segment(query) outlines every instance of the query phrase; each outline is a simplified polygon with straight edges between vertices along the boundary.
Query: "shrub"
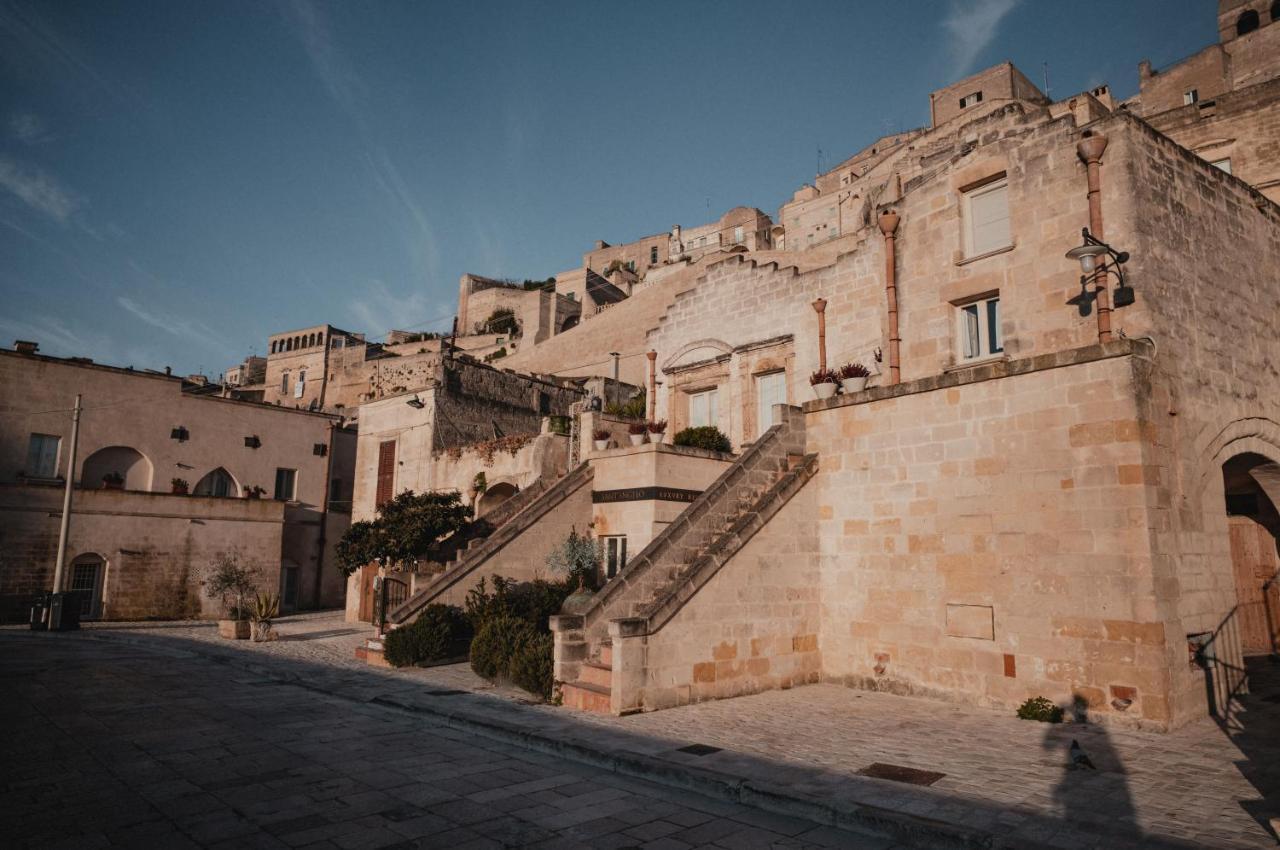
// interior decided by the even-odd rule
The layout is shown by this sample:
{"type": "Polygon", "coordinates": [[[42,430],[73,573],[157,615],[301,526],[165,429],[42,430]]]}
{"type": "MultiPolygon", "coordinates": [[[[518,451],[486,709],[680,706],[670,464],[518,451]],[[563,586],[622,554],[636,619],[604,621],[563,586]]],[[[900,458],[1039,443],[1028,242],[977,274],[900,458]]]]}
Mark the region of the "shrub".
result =
{"type": "Polygon", "coordinates": [[[839,379],[836,373],[828,369],[820,369],[813,372],[809,379],[811,385],[816,386],[823,383],[839,383],[839,379]]]}
{"type": "Polygon", "coordinates": [[[869,369],[860,363],[849,363],[840,367],[837,374],[841,380],[847,379],[867,377],[870,375],[869,369]]]}
{"type": "Polygon", "coordinates": [[[551,634],[538,633],[531,636],[518,647],[510,663],[510,678],[515,685],[547,701],[552,699],[554,687],[553,638],[551,634]]]}
{"type": "Polygon", "coordinates": [[[685,446],[720,452],[731,452],[731,444],[728,438],[715,426],[688,427],[676,434],[673,441],[675,446],[685,446]]]}
{"type": "MultiPolygon", "coordinates": [[[[541,580],[521,583],[499,576],[494,576],[493,593],[488,592],[486,580],[482,579],[466,596],[466,616],[477,634],[487,621],[504,617],[521,620],[535,631],[549,632],[549,618],[560,611],[565,599],[577,588],[578,579],[575,571],[569,580],[552,582],[541,580]]],[[[587,587],[594,587],[594,572],[583,577],[587,587]]]]}
{"type": "Polygon", "coordinates": [[[525,621],[512,616],[500,615],[488,619],[477,630],[470,647],[470,661],[472,669],[479,675],[487,679],[506,679],[511,676],[511,662],[521,645],[537,636],[532,627],[525,621]]]}
{"type": "Polygon", "coordinates": [[[473,633],[471,623],[459,607],[440,604],[433,604],[426,607],[419,617],[407,626],[391,631],[385,639],[385,659],[396,667],[446,659],[465,654],[473,633]]]}
{"type": "Polygon", "coordinates": [[[1046,698],[1042,697],[1028,698],[1017,710],[1017,716],[1022,719],[1033,720],[1050,723],[1061,723],[1063,719],[1063,709],[1046,698]]]}
{"type": "Polygon", "coordinates": [[[255,568],[242,566],[235,555],[220,555],[213,560],[206,571],[203,580],[206,595],[212,599],[218,599],[229,619],[246,619],[250,608],[248,600],[256,593],[259,574],[255,568]]]}
{"type": "Polygon", "coordinates": [[[593,591],[597,589],[601,558],[601,544],[585,535],[578,535],[574,527],[564,542],[550,552],[546,560],[546,565],[551,574],[564,576],[563,583],[566,589],[566,597],[580,584],[593,591]]]}

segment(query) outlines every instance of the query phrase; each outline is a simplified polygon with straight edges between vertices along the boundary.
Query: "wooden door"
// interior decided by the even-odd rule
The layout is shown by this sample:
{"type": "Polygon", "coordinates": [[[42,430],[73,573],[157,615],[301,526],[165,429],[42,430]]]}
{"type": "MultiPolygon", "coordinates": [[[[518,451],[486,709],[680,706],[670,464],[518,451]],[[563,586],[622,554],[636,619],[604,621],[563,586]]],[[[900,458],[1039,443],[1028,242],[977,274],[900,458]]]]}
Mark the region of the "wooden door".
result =
{"type": "Polygon", "coordinates": [[[1277,578],[1280,561],[1277,557],[1276,539],[1266,527],[1247,517],[1229,516],[1230,542],[1238,605],[1238,618],[1243,649],[1246,654],[1273,653],[1280,636],[1280,582],[1277,578]]]}
{"type": "Polygon", "coordinates": [[[364,622],[371,622],[373,617],[375,601],[375,592],[374,587],[378,569],[376,565],[370,564],[361,568],[359,573],[360,591],[360,604],[358,619],[364,622]]]}

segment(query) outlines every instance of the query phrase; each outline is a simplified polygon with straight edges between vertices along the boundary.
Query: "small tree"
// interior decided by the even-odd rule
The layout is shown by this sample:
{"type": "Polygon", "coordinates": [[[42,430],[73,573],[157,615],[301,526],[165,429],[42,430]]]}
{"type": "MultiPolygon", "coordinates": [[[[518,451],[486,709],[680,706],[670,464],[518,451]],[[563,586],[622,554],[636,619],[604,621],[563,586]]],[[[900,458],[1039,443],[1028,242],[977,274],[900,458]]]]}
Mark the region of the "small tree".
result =
{"type": "Polygon", "coordinates": [[[218,599],[224,613],[231,619],[241,619],[247,617],[249,613],[248,598],[256,593],[258,572],[255,568],[242,566],[236,556],[223,554],[217,557],[211,562],[203,581],[206,594],[210,599],[218,599]]]}
{"type": "Polygon", "coordinates": [[[462,502],[458,492],[416,494],[407,490],[379,507],[376,520],[352,523],[335,549],[338,568],[347,576],[370,562],[377,561],[393,564],[401,564],[424,555],[434,542],[460,529],[468,521],[469,509],[462,502]]]}
{"type": "Polygon", "coordinates": [[[547,556],[546,566],[553,575],[563,576],[568,584],[576,582],[579,586],[594,590],[596,587],[601,559],[599,543],[584,535],[579,535],[572,528],[570,534],[561,545],[552,550],[547,556]]]}

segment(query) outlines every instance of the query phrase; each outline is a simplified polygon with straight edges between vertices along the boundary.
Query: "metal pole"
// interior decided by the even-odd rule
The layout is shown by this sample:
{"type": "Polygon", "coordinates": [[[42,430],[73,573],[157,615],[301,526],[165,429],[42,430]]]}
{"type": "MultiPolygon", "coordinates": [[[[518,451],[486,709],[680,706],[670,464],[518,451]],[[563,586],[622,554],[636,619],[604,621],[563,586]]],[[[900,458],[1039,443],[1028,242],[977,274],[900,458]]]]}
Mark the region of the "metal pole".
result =
{"type": "Polygon", "coordinates": [[[73,484],[77,457],[78,435],[79,423],[82,409],[81,402],[81,395],[77,394],[73,411],[71,438],[64,492],[58,547],[55,565],[53,592],[60,592],[65,566],[66,553],[69,534],[73,484]]]}
{"type": "MultiPolygon", "coordinates": [[[[1107,137],[1100,132],[1092,132],[1077,144],[1078,157],[1086,164],[1087,193],[1091,234],[1100,241],[1104,241],[1101,199],[1100,174],[1101,159],[1108,142],[1107,137]]],[[[1112,339],[1110,301],[1105,269],[1100,262],[1092,277],[1095,287],[1099,342],[1106,342],[1112,339]]]]}

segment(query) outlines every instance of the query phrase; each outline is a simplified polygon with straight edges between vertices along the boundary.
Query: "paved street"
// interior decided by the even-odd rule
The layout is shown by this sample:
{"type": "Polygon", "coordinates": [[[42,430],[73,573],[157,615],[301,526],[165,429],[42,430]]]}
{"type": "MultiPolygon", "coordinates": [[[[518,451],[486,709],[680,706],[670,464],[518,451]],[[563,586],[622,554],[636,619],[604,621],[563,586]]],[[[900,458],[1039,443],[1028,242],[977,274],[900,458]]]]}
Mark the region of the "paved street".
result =
{"type": "Polygon", "coordinates": [[[119,640],[128,630],[90,630],[77,634],[44,635],[9,629],[0,631],[0,721],[5,731],[0,746],[0,815],[5,847],[269,848],[500,847],[684,848],[809,847],[887,848],[890,842],[666,788],[461,732],[387,706],[331,696],[190,652],[193,641],[168,639],[160,626],[139,640],[119,640]]]}

